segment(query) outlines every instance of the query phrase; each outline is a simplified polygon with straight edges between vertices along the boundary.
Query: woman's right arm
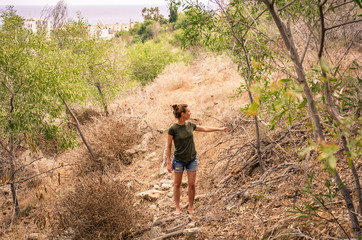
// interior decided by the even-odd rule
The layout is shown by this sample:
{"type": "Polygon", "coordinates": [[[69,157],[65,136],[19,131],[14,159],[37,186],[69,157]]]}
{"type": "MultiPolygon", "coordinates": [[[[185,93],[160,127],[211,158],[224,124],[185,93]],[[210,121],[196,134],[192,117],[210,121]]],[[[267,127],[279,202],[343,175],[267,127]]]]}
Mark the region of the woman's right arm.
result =
{"type": "Polygon", "coordinates": [[[172,173],[171,155],[171,149],[173,138],[173,136],[172,135],[168,135],[167,142],[166,152],[166,156],[167,168],[168,172],[172,173]]]}

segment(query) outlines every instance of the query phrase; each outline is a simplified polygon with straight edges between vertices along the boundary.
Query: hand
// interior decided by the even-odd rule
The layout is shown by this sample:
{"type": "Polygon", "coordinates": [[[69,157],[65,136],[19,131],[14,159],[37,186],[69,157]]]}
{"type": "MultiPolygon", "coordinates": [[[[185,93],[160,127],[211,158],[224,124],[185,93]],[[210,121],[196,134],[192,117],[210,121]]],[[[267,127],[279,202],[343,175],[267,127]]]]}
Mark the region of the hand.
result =
{"type": "Polygon", "coordinates": [[[220,132],[221,131],[225,132],[229,130],[228,129],[227,127],[224,127],[220,128],[220,132]]]}
{"type": "Polygon", "coordinates": [[[172,165],[170,161],[168,161],[167,164],[167,169],[169,173],[172,173],[173,170],[172,165]]]}

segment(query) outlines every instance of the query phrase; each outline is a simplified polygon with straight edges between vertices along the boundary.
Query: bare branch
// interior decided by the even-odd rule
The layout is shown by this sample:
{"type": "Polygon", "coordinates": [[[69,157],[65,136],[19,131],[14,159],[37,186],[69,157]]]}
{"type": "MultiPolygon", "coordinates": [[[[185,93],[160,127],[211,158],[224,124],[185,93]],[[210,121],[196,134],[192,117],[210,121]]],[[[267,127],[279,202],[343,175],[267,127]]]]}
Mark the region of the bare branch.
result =
{"type": "Polygon", "coordinates": [[[38,161],[42,159],[42,157],[41,157],[39,158],[38,158],[34,160],[29,163],[24,165],[25,166],[22,166],[15,170],[14,171],[12,174],[15,175],[16,173],[17,172],[22,170],[28,166],[29,166],[38,161]]]}
{"type": "Polygon", "coordinates": [[[70,164],[66,165],[61,165],[53,168],[47,171],[39,173],[27,178],[21,179],[20,179],[17,181],[5,182],[7,183],[0,184],[0,187],[11,184],[14,184],[23,183],[29,180],[34,178],[45,174],[50,173],[53,171],[63,167],[71,166],[73,165],[70,164]]]}
{"type": "Polygon", "coordinates": [[[318,21],[316,21],[314,25],[311,28],[308,38],[305,48],[301,57],[301,63],[303,63],[310,43],[313,32],[313,28],[314,28],[318,21]]]}
{"type": "Polygon", "coordinates": [[[353,0],[351,1],[342,3],[338,5],[332,7],[335,9],[340,7],[354,2],[353,0]]]}
{"type": "Polygon", "coordinates": [[[325,29],[325,31],[328,31],[333,29],[336,28],[347,25],[356,23],[361,22],[362,22],[362,19],[358,20],[356,20],[348,22],[343,23],[338,25],[333,26],[325,29]]]}
{"type": "Polygon", "coordinates": [[[282,7],[283,8],[278,9],[278,11],[281,11],[285,9],[286,8],[287,8],[295,2],[298,0],[293,0],[293,1],[289,3],[282,7]]]}

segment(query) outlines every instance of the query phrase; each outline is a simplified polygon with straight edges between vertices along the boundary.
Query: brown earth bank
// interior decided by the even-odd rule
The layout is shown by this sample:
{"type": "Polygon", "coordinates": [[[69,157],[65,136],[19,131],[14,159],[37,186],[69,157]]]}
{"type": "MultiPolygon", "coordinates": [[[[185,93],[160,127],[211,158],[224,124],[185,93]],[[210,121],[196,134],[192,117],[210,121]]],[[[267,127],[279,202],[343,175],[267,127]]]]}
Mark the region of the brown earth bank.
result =
{"type": "MultiPolygon", "coordinates": [[[[240,108],[248,103],[247,95],[235,91],[243,80],[237,72],[237,67],[226,56],[213,56],[204,54],[188,65],[177,63],[169,65],[152,84],[123,93],[110,107],[110,116],[104,117],[97,110],[78,111],[86,138],[105,167],[102,173],[92,161],[84,146],[59,154],[49,150],[30,155],[26,150],[19,158],[23,167],[21,175],[24,180],[18,187],[21,211],[21,219],[12,222],[12,200],[8,186],[1,186],[1,217],[0,239],[302,239],[339,239],[353,236],[347,210],[340,194],[332,199],[318,195],[337,191],[329,174],[317,159],[318,153],[309,150],[304,156],[300,154],[312,137],[310,119],[296,119],[292,125],[270,131],[261,119],[260,123],[261,129],[262,157],[266,164],[266,171],[261,173],[257,159],[254,121],[240,113],[240,108]],[[195,132],[195,142],[198,154],[199,165],[196,187],[196,211],[192,214],[187,214],[187,174],[183,178],[181,202],[183,207],[181,216],[173,216],[174,207],[172,190],[173,176],[167,172],[165,164],[165,146],[168,128],[175,122],[170,105],[177,103],[187,103],[191,111],[191,120],[198,125],[228,127],[228,132],[204,133],[195,132]],[[311,187],[309,192],[304,189],[309,183],[311,187]],[[329,189],[325,179],[331,180],[329,189]],[[323,204],[318,203],[318,199],[323,199],[323,204]]],[[[356,190],[350,170],[346,168],[338,169],[353,194],[356,190]]],[[[342,152],[337,161],[348,161],[342,152]]],[[[357,170],[361,174],[362,164],[357,161],[357,170]]]]}

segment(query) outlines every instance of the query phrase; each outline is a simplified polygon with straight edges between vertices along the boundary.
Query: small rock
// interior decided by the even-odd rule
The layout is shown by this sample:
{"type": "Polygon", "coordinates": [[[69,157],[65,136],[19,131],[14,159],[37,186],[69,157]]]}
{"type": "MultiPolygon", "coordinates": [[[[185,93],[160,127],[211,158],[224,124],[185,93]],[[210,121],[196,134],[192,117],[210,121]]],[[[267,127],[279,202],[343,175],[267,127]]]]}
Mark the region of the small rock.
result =
{"type": "Polygon", "coordinates": [[[164,167],[163,166],[160,170],[159,174],[157,175],[160,177],[164,177],[168,172],[166,168],[164,167]]]}
{"type": "Polygon", "coordinates": [[[153,186],[153,189],[157,190],[161,190],[161,187],[160,186],[156,184],[156,185],[153,186]]]}
{"type": "Polygon", "coordinates": [[[130,155],[132,155],[136,153],[137,151],[138,150],[131,148],[133,149],[129,149],[125,151],[125,154],[130,155]]]}
{"type": "Polygon", "coordinates": [[[171,184],[172,186],[173,182],[173,181],[169,179],[163,179],[160,181],[161,185],[165,183],[166,184],[171,184]]]}
{"type": "Polygon", "coordinates": [[[163,209],[168,208],[174,207],[172,206],[174,205],[172,200],[169,198],[165,198],[161,200],[160,200],[158,204],[159,208],[163,209]]]}
{"type": "Polygon", "coordinates": [[[157,152],[153,152],[151,153],[147,156],[146,156],[145,160],[147,160],[151,158],[155,158],[157,154],[155,153],[157,152]]]}
{"type": "Polygon", "coordinates": [[[184,240],[193,240],[197,238],[199,234],[199,228],[195,227],[197,228],[185,229],[184,234],[184,240]]]}
{"type": "Polygon", "coordinates": [[[164,183],[161,185],[161,189],[164,190],[168,190],[172,188],[173,186],[170,184],[164,183]]]}
{"type": "Polygon", "coordinates": [[[167,197],[172,198],[173,196],[173,191],[169,191],[171,192],[167,193],[167,197]]]}
{"type": "Polygon", "coordinates": [[[192,222],[194,221],[190,222],[187,226],[187,228],[195,228],[196,226],[196,222],[192,222]]]}
{"type": "Polygon", "coordinates": [[[158,132],[162,134],[163,133],[167,130],[163,129],[157,129],[158,132]]]}
{"type": "Polygon", "coordinates": [[[159,208],[154,204],[153,204],[149,206],[149,210],[155,210],[155,211],[159,208]]]}
{"type": "Polygon", "coordinates": [[[142,192],[137,194],[137,196],[139,196],[147,200],[151,201],[155,201],[159,198],[160,198],[163,193],[162,191],[156,190],[147,190],[149,191],[142,192]]]}
{"type": "Polygon", "coordinates": [[[39,233],[32,233],[28,236],[27,240],[44,240],[46,239],[45,236],[39,233]]]}

